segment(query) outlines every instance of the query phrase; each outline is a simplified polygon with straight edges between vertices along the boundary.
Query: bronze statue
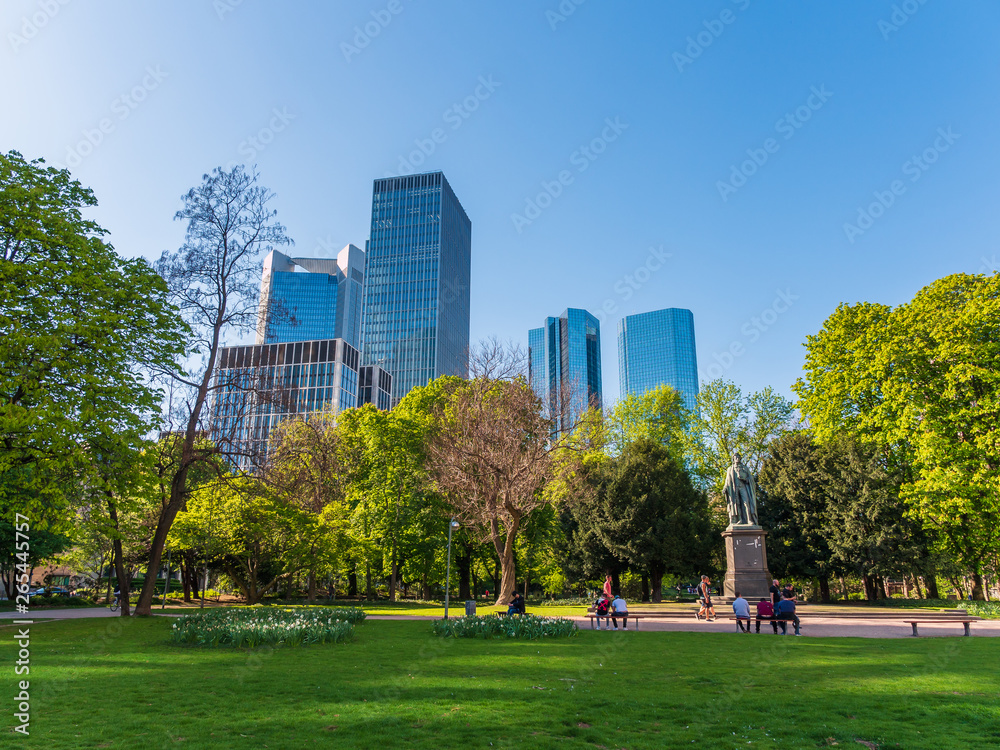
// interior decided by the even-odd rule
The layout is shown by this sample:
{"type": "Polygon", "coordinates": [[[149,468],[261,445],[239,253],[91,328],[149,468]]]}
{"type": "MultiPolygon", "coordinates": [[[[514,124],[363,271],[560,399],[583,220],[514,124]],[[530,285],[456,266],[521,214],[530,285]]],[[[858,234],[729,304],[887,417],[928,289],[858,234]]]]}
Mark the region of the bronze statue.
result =
{"type": "Polygon", "coordinates": [[[733,464],[727,469],[723,491],[727,505],[727,509],[731,526],[758,526],[757,505],[757,492],[755,479],[743,462],[739,453],[733,453],[733,464]]]}

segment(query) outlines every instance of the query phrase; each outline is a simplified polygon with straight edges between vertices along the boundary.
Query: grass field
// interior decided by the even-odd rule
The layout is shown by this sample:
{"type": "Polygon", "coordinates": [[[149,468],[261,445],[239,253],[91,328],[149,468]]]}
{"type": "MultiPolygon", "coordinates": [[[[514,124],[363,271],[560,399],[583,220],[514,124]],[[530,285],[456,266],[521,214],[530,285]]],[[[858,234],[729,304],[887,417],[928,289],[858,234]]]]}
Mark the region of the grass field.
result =
{"type": "MultiPolygon", "coordinates": [[[[31,737],[10,734],[11,710],[5,708],[4,747],[72,748],[381,748],[519,747],[524,748],[827,747],[835,743],[847,747],[911,748],[1000,747],[1000,642],[990,638],[897,640],[741,637],[737,634],[581,631],[578,637],[540,642],[437,639],[425,621],[369,621],[359,626],[353,643],[249,652],[174,646],[168,641],[169,618],[127,620],[80,620],[35,624],[31,631],[31,737]]],[[[16,658],[9,626],[0,628],[1,695],[9,708],[16,693],[12,665],[16,658]]]]}

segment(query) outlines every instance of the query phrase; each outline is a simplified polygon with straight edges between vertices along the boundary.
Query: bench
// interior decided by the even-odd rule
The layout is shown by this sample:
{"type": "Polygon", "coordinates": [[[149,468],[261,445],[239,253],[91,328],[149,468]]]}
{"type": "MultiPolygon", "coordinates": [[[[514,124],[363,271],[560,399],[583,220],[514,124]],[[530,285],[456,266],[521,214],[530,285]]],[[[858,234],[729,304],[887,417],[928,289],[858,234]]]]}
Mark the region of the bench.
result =
{"type": "MultiPolygon", "coordinates": [[[[496,610],[494,614],[498,617],[503,617],[509,615],[507,609],[500,609],[496,610]]],[[[531,614],[526,611],[523,613],[513,613],[518,615],[522,614],[526,615],[531,614]]]]}
{"type": "Polygon", "coordinates": [[[927,619],[915,620],[904,620],[902,621],[912,626],[912,636],[918,637],[918,624],[953,622],[963,624],[965,636],[971,636],[970,623],[977,621],[978,619],[948,617],[948,618],[927,619]]]}
{"type": "Polygon", "coordinates": [[[598,622],[603,618],[627,618],[635,621],[635,629],[639,630],[639,620],[649,615],[632,614],[627,612],[623,613],[622,612],[614,613],[609,612],[607,615],[600,615],[589,613],[586,615],[590,621],[591,628],[595,630],[595,618],[598,622]]]}

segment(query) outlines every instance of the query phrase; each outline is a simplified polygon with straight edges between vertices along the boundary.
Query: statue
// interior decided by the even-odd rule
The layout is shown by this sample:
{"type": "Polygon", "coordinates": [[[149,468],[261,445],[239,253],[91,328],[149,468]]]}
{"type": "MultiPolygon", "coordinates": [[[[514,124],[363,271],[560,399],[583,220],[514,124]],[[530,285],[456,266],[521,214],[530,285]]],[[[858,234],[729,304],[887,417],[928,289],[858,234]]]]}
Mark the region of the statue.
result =
{"type": "Polygon", "coordinates": [[[742,461],[739,453],[733,453],[733,464],[727,469],[723,492],[725,497],[731,526],[758,526],[756,482],[752,474],[742,461]]]}

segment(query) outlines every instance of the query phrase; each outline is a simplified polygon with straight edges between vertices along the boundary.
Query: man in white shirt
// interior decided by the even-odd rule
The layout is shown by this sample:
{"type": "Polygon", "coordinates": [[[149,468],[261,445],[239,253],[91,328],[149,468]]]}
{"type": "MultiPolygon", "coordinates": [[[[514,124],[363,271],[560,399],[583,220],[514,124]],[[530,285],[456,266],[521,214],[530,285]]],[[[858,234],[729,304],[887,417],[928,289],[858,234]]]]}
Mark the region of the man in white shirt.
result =
{"type": "MultiPolygon", "coordinates": [[[[624,599],[617,594],[612,602],[612,608],[614,613],[623,615],[623,629],[627,631],[627,605],[624,599]]],[[[614,624],[614,630],[618,630],[617,617],[613,616],[612,620],[614,624]]]]}
{"type": "Polygon", "coordinates": [[[748,601],[742,597],[740,591],[735,591],[736,599],[732,602],[733,610],[736,616],[736,622],[739,629],[742,632],[750,633],[750,610],[748,601]],[[744,627],[744,619],[746,623],[746,627],[744,627]]]}

